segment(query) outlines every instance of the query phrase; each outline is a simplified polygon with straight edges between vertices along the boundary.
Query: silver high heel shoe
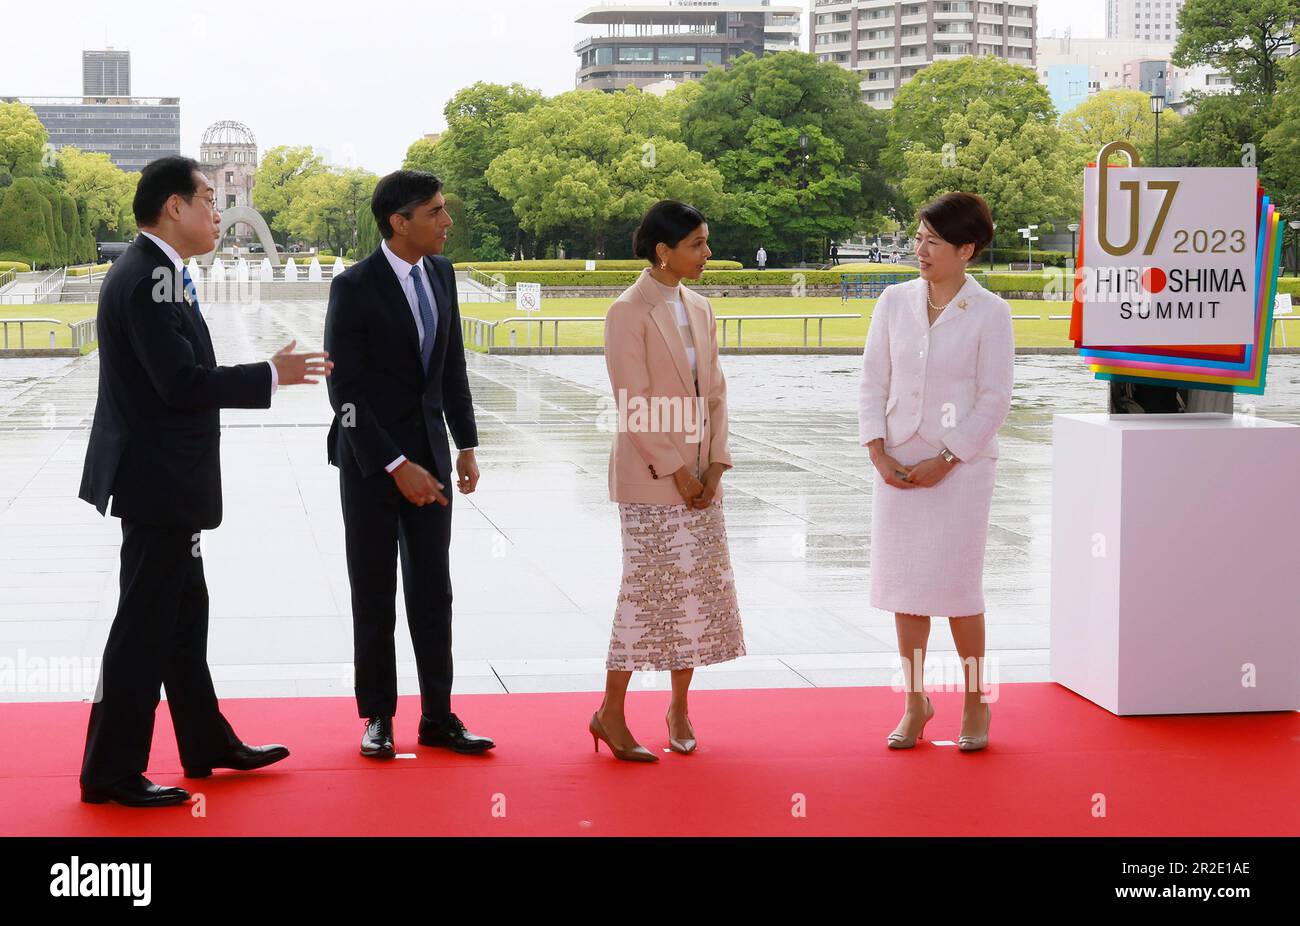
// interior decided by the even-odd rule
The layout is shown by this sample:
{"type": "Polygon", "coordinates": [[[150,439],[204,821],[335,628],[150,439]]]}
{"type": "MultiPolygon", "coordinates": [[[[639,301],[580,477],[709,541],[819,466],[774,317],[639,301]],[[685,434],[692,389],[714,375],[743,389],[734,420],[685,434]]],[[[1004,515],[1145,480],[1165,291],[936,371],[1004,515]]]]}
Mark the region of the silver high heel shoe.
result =
{"type": "Polygon", "coordinates": [[[984,734],[977,736],[965,735],[959,736],[957,744],[960,751],[976,751],[985,749],[989,743],[988,727],[991,726],[991,707],[986,704],[986,730],[984,734]]]}
{"type": "Polygon", "coordinates": [[[670,749],[681,754],[689,754],[695,751],[697,747],[697,741],[693,736],[683,740],[678,740],[673,737],[669,715],[666,715],[666,719],[669,733],[668,737],[670,749]]]}
{"type": "Polygon", "coordinates": [[[888,747],[892,749],[900,749],[913,748],[918,739],[923,739],[924,727],[933,716],[935,712],[930,697],[926,694],[926,701],[927,713],[920,730],[917,734],[910,736],[897,732],[889,734],[887,741],[888,747]]]}

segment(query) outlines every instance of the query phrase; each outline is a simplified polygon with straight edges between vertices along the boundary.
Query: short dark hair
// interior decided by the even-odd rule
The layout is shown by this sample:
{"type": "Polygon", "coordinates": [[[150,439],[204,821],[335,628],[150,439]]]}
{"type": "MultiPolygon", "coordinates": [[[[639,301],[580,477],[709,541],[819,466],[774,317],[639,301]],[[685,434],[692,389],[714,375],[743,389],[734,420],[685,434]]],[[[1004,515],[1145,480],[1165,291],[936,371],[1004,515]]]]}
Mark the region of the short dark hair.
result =
{"type": "Polygon", "coordinates": [[[390,173],[379,180],[374,190],[371,206],[377,225],[384,239],[390,239],[394,232],[389,218],[396,213],[409,218],[416,207],[433,199],[442,189],[443,183],[439,178],[428,172],[404,169],[390,173]]]}
{"type": "Polygon", "coordinates": [[[970,260],[976,260],[982,251],[992,242],[994,235],[994,225],[990,210],[985,200],[977,194],[958,191],[943,195],[921,208],[918,214],[918,221],[922,220],[943,240],[955,246],[971,243],[976,244],[970,260]]]}
{"type": "Polygon", "coordinates": [[[695,207],[673,200],[661,200],[650,207],[633,235],[632,244],[634,255],[653,264],[657,261],[656,248],[660,242],[674,249],[681,241],[706,222],[704,215],[695,207]]]}
{"type": "Polygon", "coordinates": [[[194,173],[200,170],[199,163],[192,158],[175,155],[154,159],[142,169],[133,200],[133,213],[138,226],[152,225],[158,220],[164,205],[170,196],[177,194],[188,197],[194,195],[197,189],[194,173]]]}

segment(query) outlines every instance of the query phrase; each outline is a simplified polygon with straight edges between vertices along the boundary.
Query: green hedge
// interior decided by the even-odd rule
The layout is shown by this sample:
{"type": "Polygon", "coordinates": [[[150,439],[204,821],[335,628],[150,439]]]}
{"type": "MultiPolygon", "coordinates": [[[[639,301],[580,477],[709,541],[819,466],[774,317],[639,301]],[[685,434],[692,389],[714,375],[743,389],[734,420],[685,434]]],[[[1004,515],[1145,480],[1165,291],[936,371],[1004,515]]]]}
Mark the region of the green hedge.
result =
{"type": "MultiPolygon", "coordinates": [[[[841,275],[839,271],[808,271],[705,270],[701,281],[683,281],[688,285],[723,286],[747,286],[752,285],[793,286],[801,282],[806,285],[835,286],[840,285],[841,275]]],[[[624,287],[632,285],[640,276],[639,271],[495,271],[491,275],[501,277],[507,285],[523,282],[536,283],[549,287],[624,287]]],[[[917,275],[915,269],[901,268],[899,273],[909,277],[917,275]]]]}
{"type": "MultiPolygon", "coordinates": [[[[586,261],[581,259],[556,260],[490,261],[491,262],[478,261],[458,262],[453,266],[458,270],[476,269],[484,272],[503,271],[586,271],[586,261]]],[[[597,260],[596,271],[639,271],[649,265],[643,260],[597,260]]],[[[714,270],[742,270],[742,263],[735,261],[711,260],[708,265],[714,270]]]]}
{"type": "Polygon", "coordinates": [[[21,177],[0,192],[0,259],[13,259],[36,268],[58,267],[91,259],[93,255],[93,243],[83,228],[74,199],[44,179],[21,177]]]}
{"type": "Polygon", "coordinates": [[[8,259],[8,255],[0,254],[0,273],[11,270],[21,273],[31,272],[31,268],[30,264],[19,260],[8,259]]]}
{"type": "Polygon", "coordinates": [[[1300,297],[1300,278],[1279,279],[1278,284],[1278,294],[1289,294],[1295,297],[1300,297]]]}
{"type": "Polygon", "coordinates": [[[75,277],[84,276],[91,272],[98,274],[106,272],[112,265],[108,263],[94,265],[93,267],[84,266],[68,268],[67,276],[75,277]]]}

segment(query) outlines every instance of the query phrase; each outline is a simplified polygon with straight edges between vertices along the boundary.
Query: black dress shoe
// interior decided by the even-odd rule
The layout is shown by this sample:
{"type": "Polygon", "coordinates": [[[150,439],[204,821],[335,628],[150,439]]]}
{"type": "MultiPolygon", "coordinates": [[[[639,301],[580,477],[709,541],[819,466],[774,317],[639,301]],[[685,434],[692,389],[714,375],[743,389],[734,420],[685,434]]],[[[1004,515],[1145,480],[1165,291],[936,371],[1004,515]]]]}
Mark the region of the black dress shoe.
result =
{"type": "Polygon", "coordinates": [[[360,751],[363,756],[375,758],[393,758],[395,754],[393,739],[393,722],[391,717],[371,717],[368,722],[367,727],[362,739],[360,751]]]}
{"type": "Polygon", "coordinates": [[[448,748],[460,753],[479,753],[493,748],[495,744],[492,739],[469,733],[463,724],[455,714],[449,714],[447,719],[439,721],[425,716],[421,717],[419,729],[418,742],[424,746],[448,748]]]}
{"type": "Polygon", "coordinates": [[[221,768],[248,771],[268,766],[285,758],[290,754],[286,746],[277,744],[254,746],[242,743],[225,756],[206,767],[184,767],[184,775],[188,778],[201,778],[209,776],[214,768],[221,768]]]}
{"type": "Polygon", "coordinates": [[[98,786],[94,787],[82,786],[81,793],[81,800],[86,803],[99,804],[115,801],[125,806],[136,807],[150,807],[174,805],[190,801],[190,793],[182,788],[158,786],[141,775],[133,779],[107,786],[98,786]]]}

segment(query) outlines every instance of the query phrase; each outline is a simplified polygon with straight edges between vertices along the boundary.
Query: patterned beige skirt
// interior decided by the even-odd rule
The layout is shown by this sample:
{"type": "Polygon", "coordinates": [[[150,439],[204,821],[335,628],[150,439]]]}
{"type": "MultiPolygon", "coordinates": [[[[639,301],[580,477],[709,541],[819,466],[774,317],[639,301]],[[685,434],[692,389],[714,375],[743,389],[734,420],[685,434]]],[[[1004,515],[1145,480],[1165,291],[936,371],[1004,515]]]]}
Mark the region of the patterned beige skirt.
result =
{"type": "Polygon", "coordinates": [[[614,619],[606,666],[611,671],[676,670],[728,661],[746,654],[726,534],[721,499],[701,511],[681,505],[619,503],[623,548],[623,576],[614,619]]]}

